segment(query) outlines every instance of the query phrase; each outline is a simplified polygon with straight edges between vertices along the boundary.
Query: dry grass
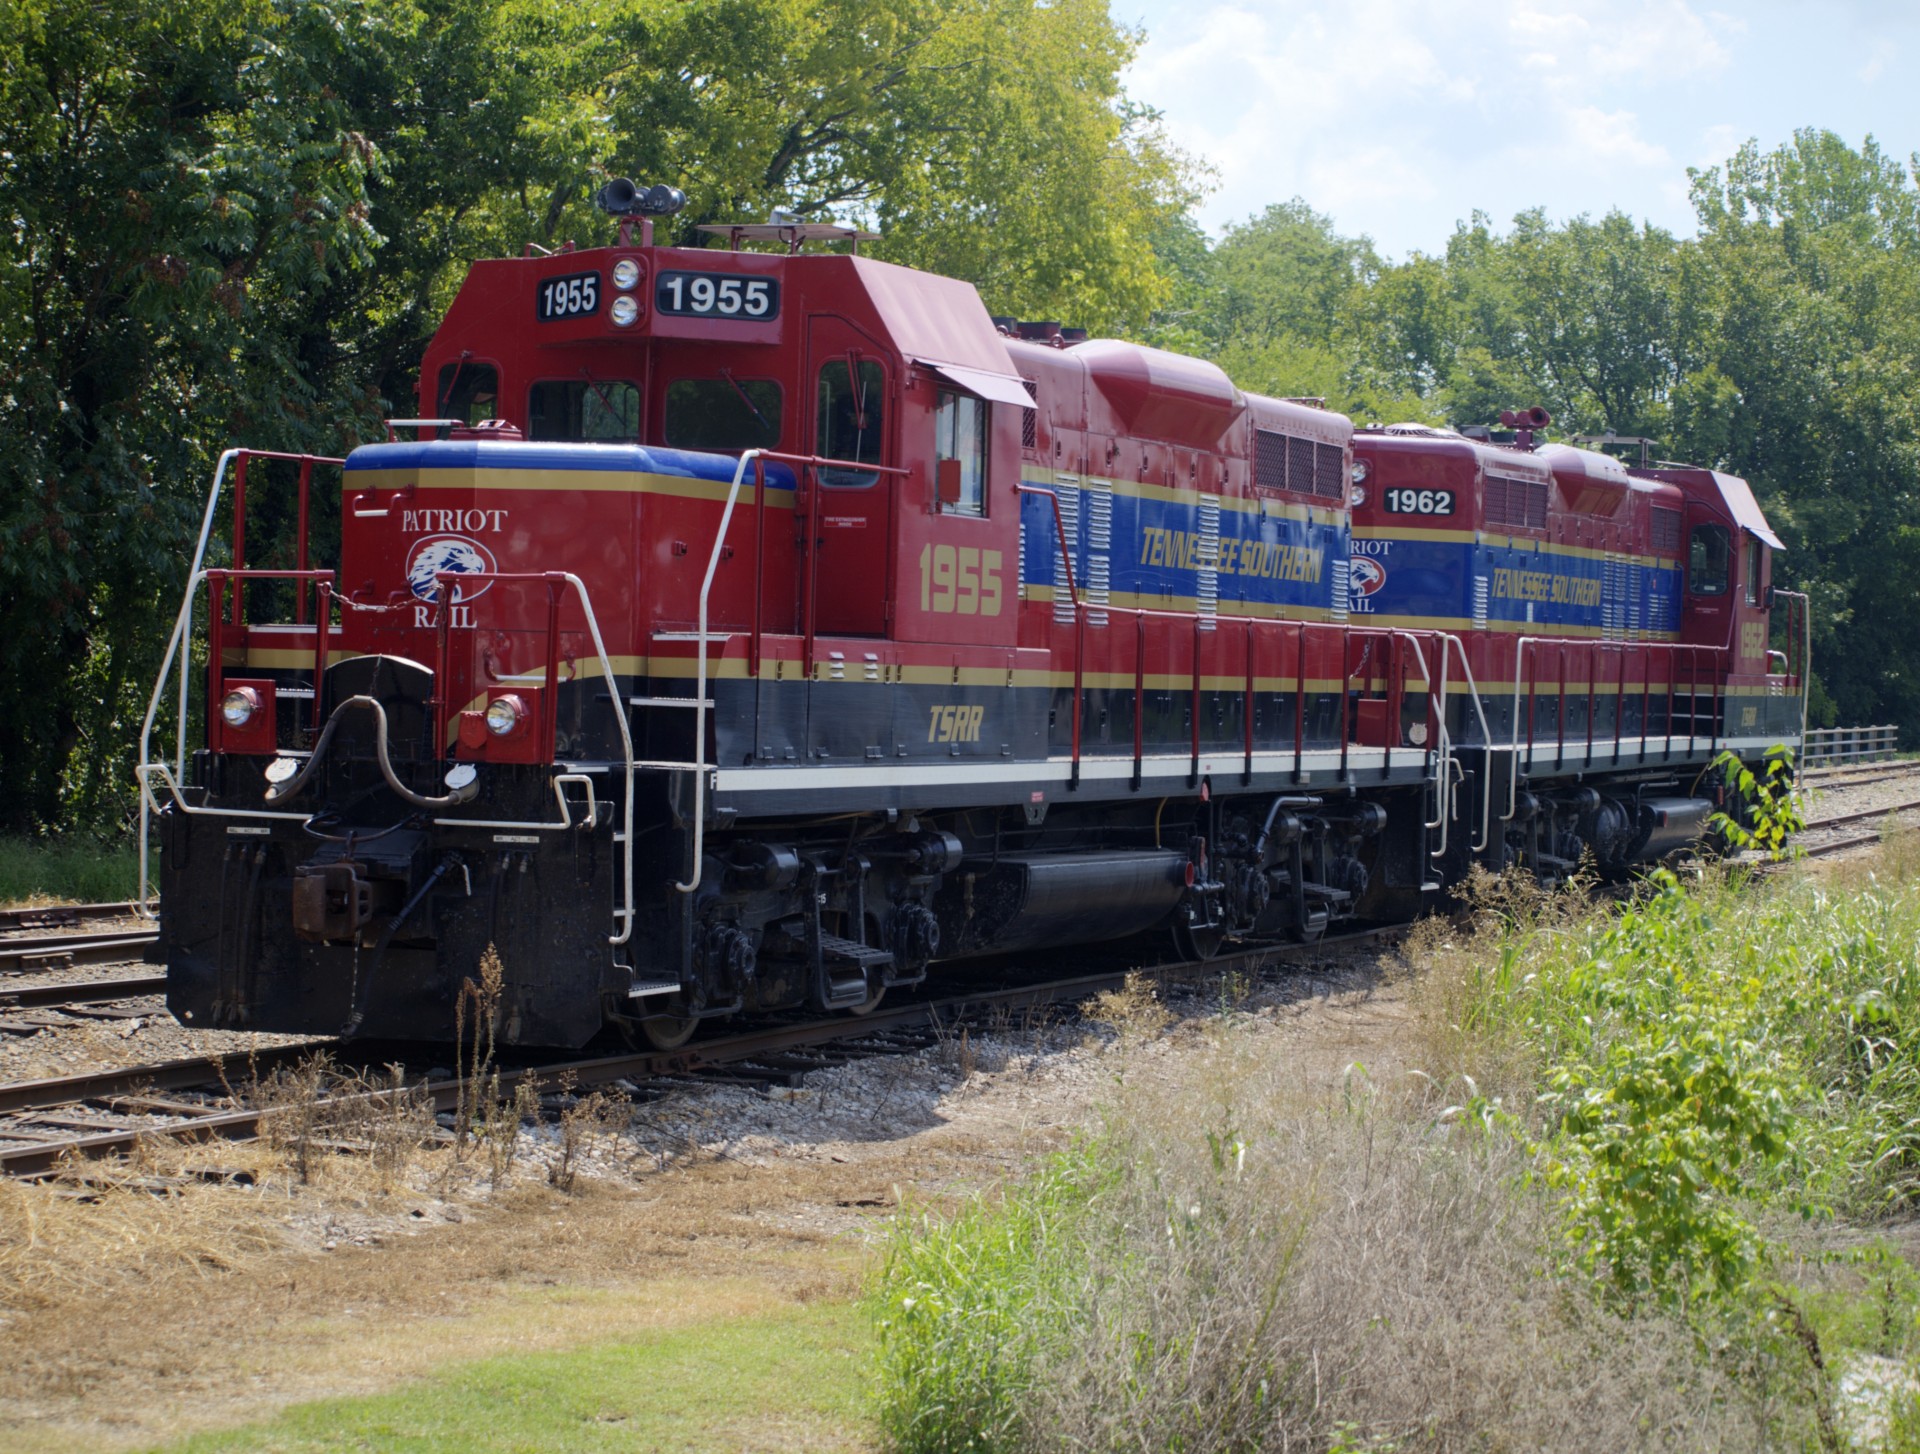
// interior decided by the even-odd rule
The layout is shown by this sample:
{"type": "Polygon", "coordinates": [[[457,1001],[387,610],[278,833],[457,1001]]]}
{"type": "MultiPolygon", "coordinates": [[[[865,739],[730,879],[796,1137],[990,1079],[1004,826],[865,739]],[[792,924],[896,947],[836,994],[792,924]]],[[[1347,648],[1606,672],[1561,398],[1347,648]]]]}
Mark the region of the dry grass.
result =
{"type": "MultiPolygon", "coordinates": [[[[991,1197],[903,1232],[875,1305],[886,1332],[887,1427],[901,1450],[1395,1450],[1738,1450],[1789,1447],[1817,1432],[1803,1427],[1807,1370],[1792,1347],[1757,1347],[1732,1357],[1704,1357],[1697,1328],[1659,1314],[1622,1319],[1549,1271],[1554,1209],[1528,1182],[1524,1152],[1453,1111],[1427,1077],[1350,1064],[1330,1094],[1318,1076],[1319,1045],[1234,1026],[1206,1034],[1211,1047],[1173,1058],[1166,1040],[1125,1032],[1113,1098],[1098,1138],[999,1201],[991,1197]]],[[[1161,1025],[1159,1006],[1137,986],[1100,1010],[1109,1025],[1161,1025]]]]}

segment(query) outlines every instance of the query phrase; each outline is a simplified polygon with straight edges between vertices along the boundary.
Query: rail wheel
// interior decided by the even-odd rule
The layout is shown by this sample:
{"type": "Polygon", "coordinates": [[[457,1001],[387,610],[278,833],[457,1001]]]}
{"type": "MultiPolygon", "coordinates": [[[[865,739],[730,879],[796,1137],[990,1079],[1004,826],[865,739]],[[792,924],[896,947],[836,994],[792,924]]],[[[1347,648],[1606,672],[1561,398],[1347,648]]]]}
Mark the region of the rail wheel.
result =
{"type": "Polygon", "coordinates": [[[644,1048],[660,1051],[678,1050],[689,1042],[699,1027],[701,1021],[697,1016],[666,1013],[637,1019],[623,1019],[618,1022],[623,1037],[636,1049],[644,1048]]]}
{"type": "Polygon", "coordinates": [[[1195,962],[1203,962],[1211,960],[1219,955],[1227,939],[1225,930],[1217,926],[1197,927],[1185,921],[1184,917],[1176,917],[1173,923],[1173,937],[1176,952],[1184,959],[1195,962]]]}

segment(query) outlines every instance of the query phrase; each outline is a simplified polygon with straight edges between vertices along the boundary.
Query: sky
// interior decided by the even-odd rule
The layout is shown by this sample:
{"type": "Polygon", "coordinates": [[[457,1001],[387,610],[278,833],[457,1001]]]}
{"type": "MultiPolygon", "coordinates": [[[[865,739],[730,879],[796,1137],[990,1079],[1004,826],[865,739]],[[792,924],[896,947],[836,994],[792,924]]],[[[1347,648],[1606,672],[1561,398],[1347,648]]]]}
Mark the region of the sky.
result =
{"type": "Polygon", "coordinates": [[[1516,212],[1541,205],[1554,220],[1618,209],[1686,236],[1694,229],[1686,168],[1720,164],[1748,137],[1770,150],[1807,125],[1834,130],[1856,148],[1869,132],[1890,155],[1904,160],[1920,146],[1920,4],[1913,0],[1760,0],[1719,7],[1679,0],[1181,0],[1111,0],[1115,19],[1144,28],[1148,37],[1125,82],[1132,98],[1159,109],[1172,140],[1215,170],[1214,187],[1197,211],[1209,233],[1299,195],[1347,234],[1365,233],[1390,257],[1441,250],[1456,224],[1483,210],[1502,230],[1516,212]]]}

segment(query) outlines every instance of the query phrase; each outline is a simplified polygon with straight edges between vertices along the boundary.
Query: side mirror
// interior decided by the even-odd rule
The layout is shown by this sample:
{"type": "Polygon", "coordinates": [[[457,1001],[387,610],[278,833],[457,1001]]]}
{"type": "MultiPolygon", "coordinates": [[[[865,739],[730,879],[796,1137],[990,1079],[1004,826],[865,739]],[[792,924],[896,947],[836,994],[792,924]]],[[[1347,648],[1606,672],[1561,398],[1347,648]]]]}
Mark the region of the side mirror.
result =
{"type": "Polygon", "coordinates": [[[935,493],[937,504],[944,506],[958,505],[962,495],[962,461],[957,458],[938,459],[936,466],[935,493]]]}
{"type": "Polygon", "coordinates": [[[1762,603],[1763,609],[1771,611],[1775,605],[1776,587],[1770,582],[1764,589],[1762,603]]]}

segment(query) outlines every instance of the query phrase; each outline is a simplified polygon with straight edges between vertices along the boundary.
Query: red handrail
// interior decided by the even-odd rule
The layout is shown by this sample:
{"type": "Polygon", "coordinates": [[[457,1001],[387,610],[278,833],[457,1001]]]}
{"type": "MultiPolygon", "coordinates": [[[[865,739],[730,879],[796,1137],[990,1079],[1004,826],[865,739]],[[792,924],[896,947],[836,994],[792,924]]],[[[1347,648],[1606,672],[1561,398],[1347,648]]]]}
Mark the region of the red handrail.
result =
{"type": "Polygon", "coordinates": [[[240,598],[240,586],[249,579],[285,579],[297,582],[296,596],[303,624],[307,584],[314,586],[320,607],[314,627],[316,640],[313,676],[313,722],[317,728],[326,660],[334,574],[333,570],[216,568],[204,572],[209,592],[207,735],[210,747],[213,741],[213,723],[223,692],[225,669],[224,655],[230,633],[247,631],[245,621],[227,618],[223,599],[228,582],[233,583],[236,606],[240,598]]]}
{"type": "MultiPolygon", "coordinates": [[[[557,695],[560,636],[558,617],[561,592],[569,583],[565,572],[477,572],[437,573],[436,666],[432,700],[435,753],[447,753],[447,729],[451,720],[449,688],[451,663],[450,638],[454,586],[462,582],[543,583],[547,586],[548,606],[546,654],[539,733],[546,763],[554,761],[557,735],[557,695]]],[[[622,710],[616,700],[615,711],[622,710]]]]}

